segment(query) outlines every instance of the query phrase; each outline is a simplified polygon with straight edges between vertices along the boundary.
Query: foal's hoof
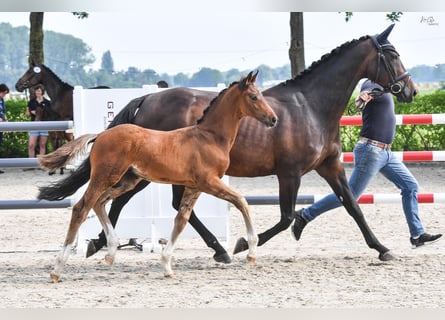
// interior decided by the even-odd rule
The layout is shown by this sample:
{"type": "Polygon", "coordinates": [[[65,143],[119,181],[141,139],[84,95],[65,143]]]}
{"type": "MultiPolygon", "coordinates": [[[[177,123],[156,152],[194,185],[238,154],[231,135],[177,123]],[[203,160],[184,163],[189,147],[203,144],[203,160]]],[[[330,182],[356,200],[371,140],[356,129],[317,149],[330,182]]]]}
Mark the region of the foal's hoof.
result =
{"type": "Polygon", "coordinates": [[[388,251],[382,254],[381,252],[379,255],[379,260],[384,261],[389,261],[396,260],[398,257],[390,251],[388,251]]]}
{"type": "Polygon", "coordinates": [[[53,273],[50,273],[50,276],[52,280],[54,283],[58,283],[59,281],[60,276],[59,278],[59,276],[53,273]]]}
{"type": "Polygon", "coordinates": [[[249,248],[247,240],[246,241],[243,237],[238,239],[236,245],[235,243],[234,252],[232,253],[236,254],[243,251],[247,250],[249,248]]]}
{"type": "Polygon", "coordinates": [[[256,262],[256,257],[248,255],[247,256],[247,260],[249,264],[255,264],[256,262]]]}
{"type": "Polygon", "coordinates": [[[109,255],[106,255],[105,258],[106,263],[111,266],[113,264],[114,260],[114,258],[109,255]]]}
{"type": "Polygon", "coordinates": [[[164,277],[167,278],[172,279],[176,278],[176,275],[173,273],[169,273],[171,274],[164,274],[164,277]]]}
{"type": "Polygon", "coordinates": [[[232,261],[230,257],[227,253],[228,252],[225,252],[221,254],[215,254],[213,257],[215,261],[221,263],[230,264],[232,261]]]}

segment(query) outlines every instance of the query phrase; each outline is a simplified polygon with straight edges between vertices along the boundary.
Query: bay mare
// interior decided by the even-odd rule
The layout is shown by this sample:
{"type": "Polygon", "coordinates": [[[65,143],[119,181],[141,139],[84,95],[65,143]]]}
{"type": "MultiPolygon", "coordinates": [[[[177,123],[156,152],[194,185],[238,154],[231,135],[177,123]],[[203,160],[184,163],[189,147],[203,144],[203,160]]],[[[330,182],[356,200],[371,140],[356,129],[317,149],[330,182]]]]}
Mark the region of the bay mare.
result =
{"type": "MultiPolygon", "coordinates": [[[[380,34],[373,36],[366,36],[343,44],[324,56],[295,78],[284,82],[264,91],[263,95],[281,120],[274,130],[264,131],[258,123],[249,119],[243,119],[234,145],[230,153],[230,166],[225,174],[237,177],[251,177],[276,175],[279,182],[280,220],[269,229],[259,234],[259,247],[265,243],[275,235],[289,227],[294,218],[296,196],[300,186],[301,177],[309,171],[314,170],[327,181],[358,225],[368,246],[378,251],[380,260],[389,260],[394,258],[389,249],[381,244],[370,229],[361,210],[350,191],[342,164],[339,158],[341,151],[339,131],[339,122],[353,91],[360,79],[368,78],[378,83],[390,91],[402,102],[411,102],[416,92],[415,86],[405,69],[395,48],[387,39],[393,28],[393,24],[380,34]]],[[[185,88],[175,88],[134,99],[116,116],[110,127],[123,123],[133,123],[143,127],[166,131],[193,125],[202,114],[204,107],[218,94],[185,88]]],[[[229,263],[231,258],[213,235],[192,212],[189,221],[210,248],[215,249],[214,260],[229,263]]],[[[112,204],[109,214],[112,225],[116,224],[120,211],[133,195],[147,186],[149,182],[141,181],[133,190],[115,199],[112,204]]],[[[107,243],[102,232],[99,238],[90,241],[87,256],[92,254],[107,243]]],[[[173,206],[178,209],[184,187],[173,185],[173,206]]],[[[85,184],[89,179],[90,171],[88,167],[75,172],[84,179],[76,179],[77,184],[85,184]]],[[[241,238],[235,247],[235,253],[248,249],[248,244],[241,238]]],[[[65,190],[65,197],[74,193],[78,186],[73,184],[73,190],[65,190]]]]}
{"type": "MultiPolygon", "coordinates": [[[[255,263],[257,238],[251,219],[246,200],[223,183],[221,179],[229,165],[229,153],[238,131],[240,119],[247,116],[253,117],[269,128],[277,124],[277,116],[263,97],[259,89],[254,86],[257,75],[250,73],[247,77],[225,89],[212,101],[197,125],[166,132],[162,131],[147,129],[131,124],[120,125],[98,134],[86,134],[67,144],[50,154],[38,157],[41,167],[51,170],[58,169],[86,149],[89,144],[93,143],[89,157],[82,163],[91,167],[90,183],[82,198],[74,205],[70,223],[66,238],[51,275],[54,282],[58,282],[75,240],[80,225],[85,221],[89,211],[93,208],[100,221],[107,237],[108,251],[105,259],[110,266],[114,260],[118,244],[118,238],[105,210],[105,206],[108,201],[131,189],[142,180],[186,186],[184,192],[169,241],[162,253],[162,263],[165,276],[172,277],[171,258],[176,241],[186,224],[196,201],[201,193],[205,192],[230,202],[242,212],[246,227],[249,246],[248,261],[255,263]]],[[[71,182],[64,179],[63,183],[40,188],[39,199],[53,200],[60,196],[60,190],[71,182]]]]}

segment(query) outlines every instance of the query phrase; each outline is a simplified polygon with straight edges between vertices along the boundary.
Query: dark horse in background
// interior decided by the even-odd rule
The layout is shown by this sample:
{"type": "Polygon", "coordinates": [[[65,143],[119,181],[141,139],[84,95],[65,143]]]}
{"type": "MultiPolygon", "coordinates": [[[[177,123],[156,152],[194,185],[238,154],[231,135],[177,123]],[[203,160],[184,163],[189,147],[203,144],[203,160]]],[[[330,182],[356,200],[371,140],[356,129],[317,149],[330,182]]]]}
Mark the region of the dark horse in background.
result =
{"type": "MultiPolygon", "coordinates": [[[[51,112],[48,111],[41,114],[41,121],[64,121],[73,120],[73,93],[74,87],[62,81],[53,71],[43,64],[37,64],[32,61],[30,67],[17,82],[15,86],[18,92],[22,92],[26,89],[31,88],[38,84],[42,84],[44,87],[51,101],[51,112]]],[[[49,131],[50,142],[53,150],[56,150],[67,141],[71,141],[74,137],[71,132],[61,131],[49,131]]],[[[63,168],[59,170],[62,175],[63,173],[63,168]]],[[[52,175],[54,172],[50,172],[52,175]]]]}
{"type": "MultiPolygon", "coordinates": [[[[74,87],[63,81],[49,68],[43,64],[37,64],[33,61],[31,61],[30,68],[20,77],[15,86],[18,92],[22,92],[26,89],[31,88],[38,84],[42,84],[44,87],[51,101],[51,106],[52,112],[48,112],[42,115],[42,121],[64,121],[73,120],[73,95],[74,87]]],[[[73,140],[73,135],[71,132],[61,131],[50,131],[49,134],[51,144],[54,151],[67,141],[73,140]]],[[[105,86],[94,87],[97,88],[110,88],[105,86]]],[[[64,173],[62,169],[60,173],[64,173]]]]}
{"type": "MultiPolygon", "coordinates": [[[[226,173],[228,176],[251,177],[277,175],[279,183],[279,198],[281,218],[277,224],[259,235],[258,245],[264,244],[275,235],[289,227],[295,216],[295,203],[302,176],[313,169],[325,179],[358,225],[368,246],[378,251],[380,260],[390,260],[395,258],[388,248],[381,244],[370,229],[359,206],[351,193],[343,166],[340,160],[341,148],[339,129],[339,121],[358,82],[363,78],[369,78],[391,92],[402,102],[411,102],[416,94],[416,89],[394,46],[387,39],[394,26],[393,24],[380,34],[373,36],[367,36],[345,43],[324,56],[296,77],[264,91],[263,95],[274,110],[280,120],[276,128],[266,131],[256,122],[249,119],[243,119],[235,142],[230,154],[230,165],[226,173]]],[[[171,130],[195,124],[197,119],[201,117],[203,110],[217,94],[185,88],[175,88],[133,99],[117,116],[109,127],[124,123],[131,123],[156,130],[171,130]]],[[[196,216],[193,212],[189,221],[208,245],[215,250],[214,260],[229,263],[231,258],[217,240],[196,216]]],[[[133,195],[147,186],[149,182],[143,181],[138,184],[133,191],[119,197],[113,201],[109,215],[114,226],[116,224],[120,211],[133,195]]],[[[71,189],[59,190],[59,199],[69,196],[90,179],[90,168],[86,166],[67,178],[72,180],[71,189]]],[[[102,233],[99,239],[90,240],[87,257],[107,243],[102,233]]],[[[173,186],[173,205],[177,210],[184,190],[183,186],[173,186]]],[[[235,246],[234,254],[248,249],[247,241],[241,237],[235,246]]]]}

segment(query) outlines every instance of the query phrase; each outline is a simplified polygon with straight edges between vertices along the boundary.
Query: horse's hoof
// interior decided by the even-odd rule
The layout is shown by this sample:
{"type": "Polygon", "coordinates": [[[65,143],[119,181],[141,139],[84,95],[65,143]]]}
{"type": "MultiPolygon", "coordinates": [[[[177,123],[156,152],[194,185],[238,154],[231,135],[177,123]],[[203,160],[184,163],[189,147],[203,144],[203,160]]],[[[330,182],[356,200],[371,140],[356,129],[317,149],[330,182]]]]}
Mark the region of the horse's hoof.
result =
{"type": "Polygon", "coordinates": [[[244,238],[239,238],[237,241],[236,245],[235,243],[234,252],[232,253],[236,254],[243,251],[247,250],[249,248],[248,243],[244,238]]]}
{"type": "Polygon", "coordinates": [[[215,254],[213,257],[215,261],[221,263],[230,264],[232,261],[230,257],[227,253],[228,252],[225,252],[221,254],[215,254]]]}
{"type": "Polygon", "coordinates": [[[396,260],[398,257],[390,251],[388,251],[382,254],[381,252],[379,255],[379,260],[384,261],[389,261],[396,260]]]}
{"type": "Polygon", "coordinates": [[[53,273],[50,273],[50,276],[52,280],[54,283],[58,283],[59,281],[60,276],[59,278],[59,276],[53,273]]]}
{"type": "Polygon", "coordinates": [[[256,262],[256,257],[248,255],[247,256],[247,260],[249,264],[255,264],[256,262]]]}
{"type": "Polygon", "coordinates": [[[47,173],[49,174],[47,175],[51,175],[50,176],[55,174],[55,171],[51,171],[47,173]]]}
{"type": "Polygon", "coordinates": [[[100,239],[93,239],[89,241],[87,246],[86,257],[87,258],[93,255],[99,251],[104,245],[100,239]]]}
{"type": "Polygon", "coordinates": [[[106,263],[111,266],[113,264],[114,260],[114,258],[109,255],[106,255],[105,258],[106,263]]]}
{"type": "Polygon", "coordinates": [[[164,274],[164,277],[167,278],[173,279],[176,278],[176,275],[172,273],[168,274],[164,274]]]}

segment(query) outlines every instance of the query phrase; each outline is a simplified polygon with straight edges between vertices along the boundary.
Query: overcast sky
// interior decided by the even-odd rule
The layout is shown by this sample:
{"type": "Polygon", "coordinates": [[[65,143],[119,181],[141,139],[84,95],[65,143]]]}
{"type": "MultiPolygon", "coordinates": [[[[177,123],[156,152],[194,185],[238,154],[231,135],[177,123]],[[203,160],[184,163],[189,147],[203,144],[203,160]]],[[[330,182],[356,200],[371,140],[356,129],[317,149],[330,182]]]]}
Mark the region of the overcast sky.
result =
{"type": "MultiPolygon", "coordinates": [[[[130,65],[141,69],[152,69],[159,73],[175,74],[181,72],[190,74],[196,72],[204,66],[225,71],[231,68],[252,69],[263,63],[274,68],[289,63],[288,52],[290,35],[289,26],[289,13],[275,12],[193,12],[146,12],[91,12],[87,19],[79,20],[70,13],[56,12],[45,12],[44,29],[72,35],[81,39],[90,46],[97,62],[90,67],[97,69],[100,65],[102,54],[110,49],[116,70],[126,70],[130,65]]],[[[346,24],[343,13],[333,12],[304,12],[304,28],[306,63],[308,65],[341,44],[367,34],[372,35],[382,31],[391,24],[386,18],[384,12],[355,12],[351,21],[346,24]]],[[[445,62],[445,12],[406,12],[394,29],[389,39],[394,44],[407,68],[422,64],[433,65],[445,62]]],[[[9,22],[14,26],[29,25],[29,12],[0,12],[0,22],[9,22]]],[[[45,63],[51,68],[51,57],[45,57],[45,63]]]]}

